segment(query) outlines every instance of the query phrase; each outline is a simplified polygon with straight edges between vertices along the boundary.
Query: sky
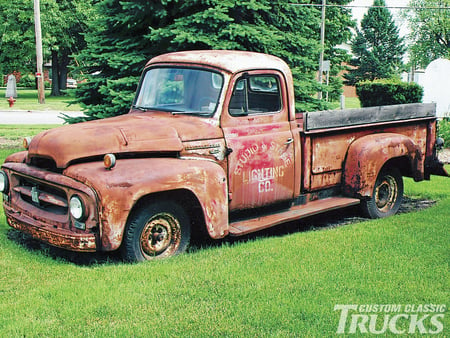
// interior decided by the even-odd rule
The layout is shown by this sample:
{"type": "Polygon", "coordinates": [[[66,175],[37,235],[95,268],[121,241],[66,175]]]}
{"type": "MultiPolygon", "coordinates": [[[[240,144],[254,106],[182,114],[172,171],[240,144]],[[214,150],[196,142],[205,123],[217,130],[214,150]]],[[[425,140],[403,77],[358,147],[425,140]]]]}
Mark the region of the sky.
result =
{"type": "MultiPolygon", "coordinates": [[[[373,5],[373,0],[354,0],[348,5],[353,6],[358,6],[351,9],[354,17],[359,22],[367,11],[369,6],[373,5]],[[361,7],[366,6],[366,9],[361,7]]],[[[402,36],[406,35],[408,31],[406,23],[401,20],[399,16],[401,10],[394,8],[390,8],[391,13],[396,21],[397,26],[400,30],[400,35],[402,36]]],[[[385,0],[387,7],[406,7],[410,0],[385,0]]]]}

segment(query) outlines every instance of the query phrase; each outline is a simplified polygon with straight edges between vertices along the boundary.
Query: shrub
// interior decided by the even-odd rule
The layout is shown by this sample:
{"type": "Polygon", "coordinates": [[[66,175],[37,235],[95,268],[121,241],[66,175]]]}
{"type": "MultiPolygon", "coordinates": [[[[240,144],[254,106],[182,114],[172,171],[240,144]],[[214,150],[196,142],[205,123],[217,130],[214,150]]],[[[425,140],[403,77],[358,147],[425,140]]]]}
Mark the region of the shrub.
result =
{"type": "Polygon", "coordinates": [[[358,82],[356,86],[356,91],[362,106],[365,107],[385,105],[389,105],[411,103],[417,103],[422,102],[423,92],[423,87],[415,83],[406,83],[396,79],[382,79],[378,80],[358,82]]]}
{"type": "Polygon", "coordinates": [[[443,118],[445,119],[440,120],[438,125],[439,127],[438,136],[444,139],[445,140],[444,147],[446,148],[450,148],[450,117],[443,118]]]}
{"type": "Polygon", "coordinates": [[[32,74],[28,74],[21,77],[19,83],[18,81],[18,86],[28,88],[36,88],[36,79],[34,75],[32,74]]]}

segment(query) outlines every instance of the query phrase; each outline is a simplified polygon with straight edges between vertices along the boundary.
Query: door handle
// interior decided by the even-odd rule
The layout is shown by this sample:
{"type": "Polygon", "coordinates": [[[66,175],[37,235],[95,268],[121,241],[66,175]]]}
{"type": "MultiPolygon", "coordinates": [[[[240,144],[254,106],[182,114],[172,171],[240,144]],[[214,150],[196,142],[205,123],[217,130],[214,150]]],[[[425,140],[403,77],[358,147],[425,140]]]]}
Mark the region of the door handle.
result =
{"type": "Polygon", "coordinates": [[[294,142],[294,139],[292,138],[288,138],[286,142],[285,141],[285,145],[288,145],[294,142]]]}

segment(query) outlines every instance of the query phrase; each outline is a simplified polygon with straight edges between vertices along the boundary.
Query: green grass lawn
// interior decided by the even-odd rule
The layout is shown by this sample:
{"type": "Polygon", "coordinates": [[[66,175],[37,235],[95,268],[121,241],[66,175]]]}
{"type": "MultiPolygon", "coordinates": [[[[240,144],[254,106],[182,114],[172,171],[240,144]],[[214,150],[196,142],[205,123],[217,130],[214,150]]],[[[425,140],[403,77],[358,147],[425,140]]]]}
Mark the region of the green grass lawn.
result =
{"type": "MultiPolygon", "coordinates": [[[[0,210],[0,337],[7,337],[126,337],[130,336],[143,337],[323,337],[336,335],[340,313],[333,308],[338,304],[449,304],[450,284],[449,260],[450,179],[433,176],[431,181],[417,183],[405,179],[406,194],[411,197],[437,200],[436,204],[428,209],[379,220],[364,221],[349,225],[308,230],[312,219],[281,226],[278,231],[274,230],[240,240],[199,244],[187,253],[167,260],[125,265],[113,256],[69,255],[25,239],[7,226],[4,214],[0,210]],[[74,263],[74,257],[83,259],[86,264],[74,263]]],[[[447,311],[441,321],[443,328],[438,336],[448,336],[450,332],[450,315],[447,311]]],[[[2,149],[0,153],[0,164],[13,149],[2,149]]],[[[398,328],[408,330],[408,321],[398,320],[398,328]]],[[[427,318],[424,322],[425,329],[436,329],[427,318]]]]}
{"type": "Polygon", "coordinates": [[[358,97],[346,97],[345,101],[345,105],[347,109],[354,108],[359,108],[361,107],[360,102],[358,97]]]}
{"type": "MultiPolygon", "coordinates": [[[[3,93],[3,100],[0,100],[0,109],[5,111],[10,110],[47,110],[70,111],[81,111],[79,104],[69,104],[74,98],[73,94],[73,90],[68,90],[66,95],[58,97],[54,97],[50,96],[50,90],[45,91],[45,104],[39,104],[37,90],[31,89],[24,89],[18,88],[18,96],[14,105],[11,109],[9,106],[9,104],[3,93]]],[[[5,88],[1,88],[4,94],[5,88]]]]}
{"type": "MultiPolygon", "coordinates": [[[[345,109],[357,108],[361,108],[360,102],[358,97],[345,97],[345,109]]],[[[336,101],[337,102],[331,102],[331,109],[340,109],[340,102],[336,101]]]]}

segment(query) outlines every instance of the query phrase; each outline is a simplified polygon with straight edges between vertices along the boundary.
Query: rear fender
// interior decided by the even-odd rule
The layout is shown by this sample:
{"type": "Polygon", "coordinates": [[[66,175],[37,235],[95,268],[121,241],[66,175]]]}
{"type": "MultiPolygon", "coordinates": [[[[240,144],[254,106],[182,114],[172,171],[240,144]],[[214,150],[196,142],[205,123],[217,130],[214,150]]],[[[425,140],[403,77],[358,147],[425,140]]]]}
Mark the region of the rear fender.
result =
{"type": "Polygon", "coordinates": [[[384,165],[391,160],[399,158],[405,158],[408,168],[405,168],[417,182],[424,179],[424,160],[421,151],[411,138],[404,135],[392,133],[384,133],[380,134],[373,134],[359,138],[352,143],[349,147],[344,166],[343,185],[344,194],[360,197],[371,197],[377,176],[384,165]]]}

